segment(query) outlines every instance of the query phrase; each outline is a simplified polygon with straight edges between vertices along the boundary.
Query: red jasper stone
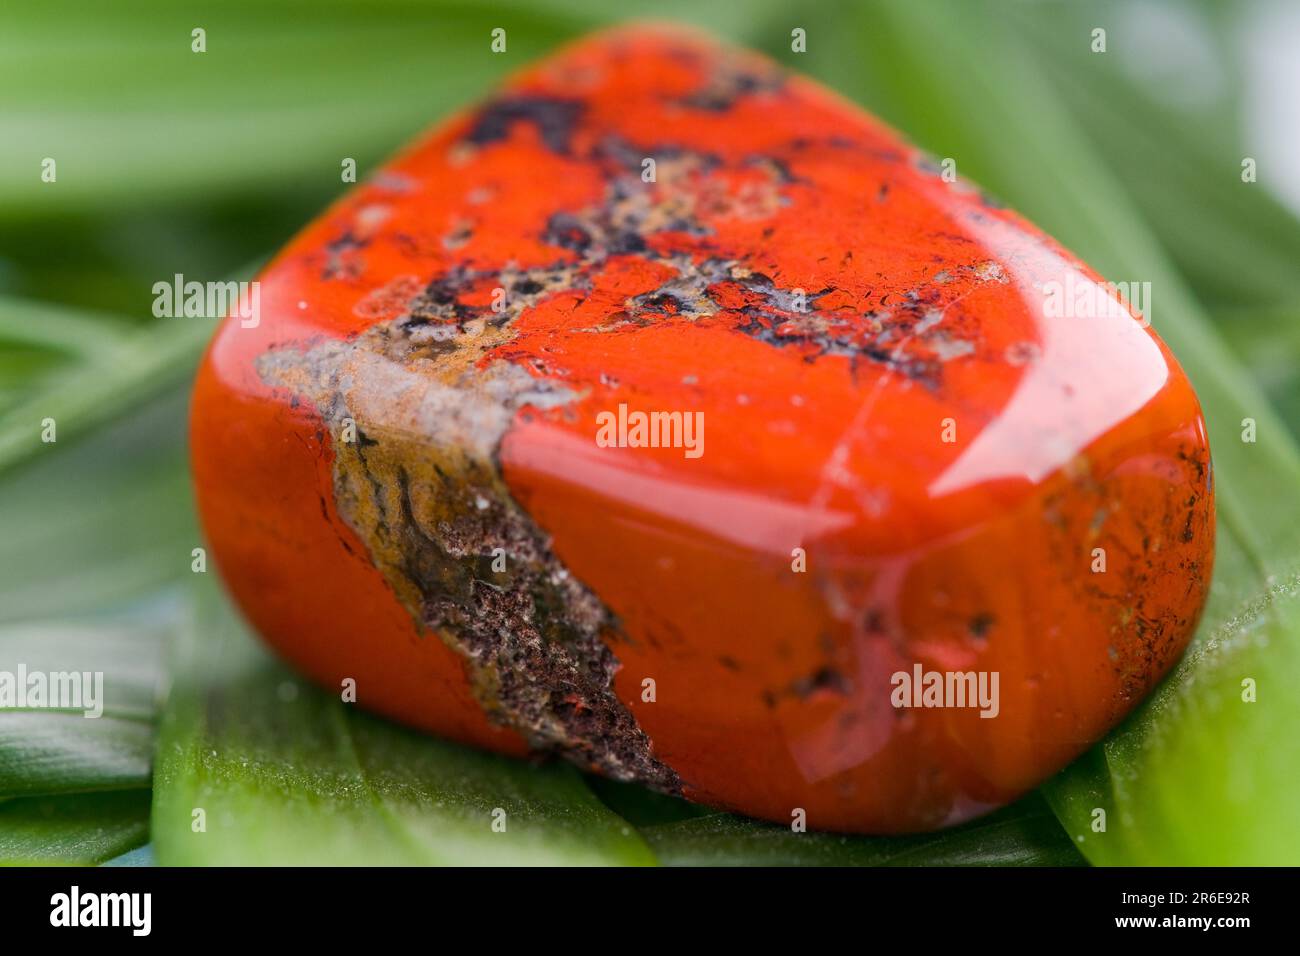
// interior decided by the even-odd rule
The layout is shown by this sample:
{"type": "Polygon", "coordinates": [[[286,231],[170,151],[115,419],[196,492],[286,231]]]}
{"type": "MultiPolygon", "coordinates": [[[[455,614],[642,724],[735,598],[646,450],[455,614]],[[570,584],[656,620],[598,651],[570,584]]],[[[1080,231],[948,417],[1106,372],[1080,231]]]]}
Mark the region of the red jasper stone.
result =
{"type": "Polygon", "coordinates": [[[870,115],[762,58],[674,30],[630,28],[588,38],[523,73],[487,104],[445,123],[308,226],[261,275],[261,322],[225,322],[199,374],[193,402],[193,467],[205,529],[231,592],[277,651],[330,688],[355,678],[359,704],[434,733],[510,754],[555,752],[590,770],[782,823],[802,808],[811,828],[889,833],[947,826],[1014,799],[1095,742],[1139,701],[1185,649],[1206,595],[1213,554],[1213,499],[1206,433],[1195,393],[1166,347],[1079,261],[1028,223],[942,171],[870,115]]]}

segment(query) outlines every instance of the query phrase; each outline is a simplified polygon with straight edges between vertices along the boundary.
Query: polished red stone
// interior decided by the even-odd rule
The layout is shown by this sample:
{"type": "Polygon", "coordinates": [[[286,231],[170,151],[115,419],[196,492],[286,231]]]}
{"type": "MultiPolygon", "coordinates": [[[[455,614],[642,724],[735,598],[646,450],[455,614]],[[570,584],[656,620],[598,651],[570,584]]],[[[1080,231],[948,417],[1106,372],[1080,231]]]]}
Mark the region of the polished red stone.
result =
{"type": "Polygon", "coordinates": [[[1048,304],[1052,290],[1100,289],[1098,277],[1045,235],[941,171],[871,116],[761,58],[682,32],[636,28],[597,35],[528,70],[486,105],[447,122],[307,227],[262,275],[260,325],[223,324],[199,375],[193,405],[193,466],[205,528],[227,583],[252,622],[280,652],[329,687],[356,678],[360,705],[439,734],[513,754],[550,750],[595,770],[778,822],[803,809],[812,828],[893,833],[951,824],[1010,800],[1068,762],[1122,718],[1177,659],[1195,627],[1213,560],[1213,504],[1207,439],[1196,396],[1164,344],[1125,310],[1061,317],[1048,304]],[[904,677],[929,673],[998,676],[995,706],[899,706],[904,677]],[[641,412],[704,425],[671,447],[626,447],[641,412]]]}

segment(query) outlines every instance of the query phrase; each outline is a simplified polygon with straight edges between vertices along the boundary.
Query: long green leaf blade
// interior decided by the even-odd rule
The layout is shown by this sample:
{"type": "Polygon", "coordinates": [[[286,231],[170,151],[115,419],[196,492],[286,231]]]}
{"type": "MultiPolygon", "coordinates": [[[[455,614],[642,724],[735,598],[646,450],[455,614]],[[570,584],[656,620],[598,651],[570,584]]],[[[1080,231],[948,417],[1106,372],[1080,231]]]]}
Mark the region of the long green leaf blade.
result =
{"type": "Polygon", "coordinates": [[[150,779],[154,706],[161,675],[163,640],[167,624],[165,609],[115,623],[23,624],[0,629],[0,682],[10,681],[14,689],[25,674],[24,701],[6,700],[0,712],[0,798],[147,787],[150,779]],[[56,701],[51,689],[59,675],[75,675],[79,701],[56,701]],[[27,697],[38,685],[46,688],[40,698],[27,697]]]}
{"type": "Polygon", "coordinates": [[[29,798],[0,802],[0,866],[94,865],[110,860],[143,845],[147,839],[150,797],[147,788],[113,793],[29,798]]]}
{"type": "Polygon", "coordinates": [[[1086,864],[1042,798],[1036,795],[981,819],[950,830],[916,836],[883,838],[857,837],[823,833],[794,833],[790,828],[766,824],[722,813],[642,828],[643,835],[664,865],[744,866],[1076,866],[1086,864]]]}

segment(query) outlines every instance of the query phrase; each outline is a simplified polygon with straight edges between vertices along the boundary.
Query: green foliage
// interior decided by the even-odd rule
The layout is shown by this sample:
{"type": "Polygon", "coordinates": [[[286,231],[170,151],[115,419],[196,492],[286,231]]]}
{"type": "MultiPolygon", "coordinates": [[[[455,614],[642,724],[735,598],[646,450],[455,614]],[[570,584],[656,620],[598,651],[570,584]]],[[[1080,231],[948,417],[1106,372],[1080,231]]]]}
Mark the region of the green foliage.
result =
{"type": "MultiPolygon", "coordinates": [[[[638,2],[616,10],[596,0],[424,3],[413,0],[235,0],[217,6],[143,0],[0,7],[0,671],[11,664],[105,670],[112,705],[98,721],[59,712],[0,713],[0,862],[100,862],[145,841],[151,778],[154,851],[159,862],[948,863],[1074,863],[1140,864],[1293,862],[1300,857],[1300,807],[1292,778],[1300,763],[1300,608],[1296,607],[1300,565],[1300,336],[1300,224],[1263,186],[1240,182],[1239,159],[1249,152],[1239,88],[1230,82],[1210,101],[1176,106],[1123,55],[1135,28],[1124,3],[909,2],[736,3],[638,2]],[[1215,459],[1220,541],[1211,599],[1192,649],[1152,698],[1098,747],[1032,797],[985,819],[941,834],[883,841],[790,832],[584,777],[562,766],[530,767],[421,737],[360,714],[298,680],[255,648],[206,580],[194,615],[175,589],[198,542],[184,461],[184,390],[212,324],[150,317],[151,285],[178,272],[200,279],[245,275],[340,191],[339,159],[355,157],[363,176],[404,140],[553,45],[619,16],[690,20],[778,57],[865,105],[1033,219],[1112,279],[1152,282],[1155,324],[1188,371],[1205,405],[1215,459]],[[164,638],[176,641],[160,740],[153,739],[164,638]],[[1095,23],[1108,25],[1112,52],[1092,55],[1086,37],[1095,23]],[[489,54],[488,30],[509,29],[509,55],[489,54]],[[808,54],[790,52],[791,26],[808,30],[808,54]],[[207,29],[208,53],[189,52],[193,27],[207,29]],[[40,182],[40,161],[58,159],[58,183],[40,182]],[[58,443],[40,442],[42,419],[58,421],[58,443]],[[490,830],[493,808],[506,809],[507,833],[490,830]],[[1257,422],[1258,442],[1241,441],[1242,419],[1257,422]],[[205,808],[207,833],[191,830],[193,808],[205,808]],[[1256,701],[1243,701],[1244,680],[1254,680],[1256,701]]],[[[1226,39],[1232,3],[1188,0],[1170,9],[1204,30],[1223,76],[1241,75],[1240,52],[1226,39]]]]}
{"type": "Polygon", "coordinates": [[[86,865],[104,862],[143,845],[147,839],[150,791],[146,788],[132,790],[84,795],[59,795],[10,800],[0,803],[0,863],[7,865],[86,865]]]}
{"type": "Polygon", "coordinates": [[[1073,866],[1085,863],[1042,798],[1034,794],[1019,803],[951,830],[915,836],[870,838],[823,833],[796,833],[787,828],[724,814],[713,814],[643,827],[640,832],[664,865],[740,866],[749,865],[778,866],[1073,866]]]}

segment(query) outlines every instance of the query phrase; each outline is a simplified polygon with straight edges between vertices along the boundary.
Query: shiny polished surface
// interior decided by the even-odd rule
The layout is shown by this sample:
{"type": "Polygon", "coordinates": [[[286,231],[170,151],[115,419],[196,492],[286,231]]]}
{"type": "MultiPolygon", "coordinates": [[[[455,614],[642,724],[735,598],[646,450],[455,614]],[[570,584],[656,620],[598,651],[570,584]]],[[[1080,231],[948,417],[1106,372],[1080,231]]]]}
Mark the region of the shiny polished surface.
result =
{"type": "Polygon", "coordinates": [[[430,731],[514,754],[553,751],[593,770],[780,822],[802,808],[811,828],[893,833],[948,825],[1015,798],[1098,739],[1140,700],[1186,647],[1206,593],[1213,557],[1213,498],[1207,438],[1195,394],[1167,349],[1085,265],[854,107],[760,58],[684,33],[635,29],[598,35],[533,68],[483,107],[449,122],[352,192],[290,244],[261,278],[261,323],[250,329],[231,319],[218,332],[195,389],[193,465],[206,531],[232,593],[269,642],[325,685],[356,678],[359,704],[430,731]],[[897,677],[919,671],[996,676],[996,707],[895,705],[897,677]],[[700,426],[670,448],[598,442],[604,422],[672,412],[700,426]]]}

